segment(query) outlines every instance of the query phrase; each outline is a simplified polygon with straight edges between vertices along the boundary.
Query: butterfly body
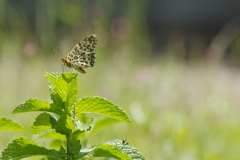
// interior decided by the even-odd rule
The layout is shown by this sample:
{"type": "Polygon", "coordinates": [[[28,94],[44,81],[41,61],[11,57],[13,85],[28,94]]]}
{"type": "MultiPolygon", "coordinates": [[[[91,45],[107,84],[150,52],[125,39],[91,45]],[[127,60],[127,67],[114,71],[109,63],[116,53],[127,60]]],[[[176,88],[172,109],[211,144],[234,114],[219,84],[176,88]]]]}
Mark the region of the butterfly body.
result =
{"type": "Polygon", "coordinates": [[[95,35],[89,35],[77,43],[71,50],[67,55],[66,57],[61,57],[62,63],[66,66],[70,68],[74,68],[80,72],[82,73],[86,73],[86,71],[82,68],[93,67],[96,61],[96,54],[94,50],[95,47],[97,43],[97,36],[95,35]]]}

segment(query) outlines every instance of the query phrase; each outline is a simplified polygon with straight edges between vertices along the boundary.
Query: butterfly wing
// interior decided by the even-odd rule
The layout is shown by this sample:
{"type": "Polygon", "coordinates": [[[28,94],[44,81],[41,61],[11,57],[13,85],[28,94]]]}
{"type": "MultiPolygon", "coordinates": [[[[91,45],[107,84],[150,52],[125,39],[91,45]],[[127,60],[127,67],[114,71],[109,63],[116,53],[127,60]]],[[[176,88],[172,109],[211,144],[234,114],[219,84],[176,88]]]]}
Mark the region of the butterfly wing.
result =
{"type": "Polygon", "coordinates": [[[81,68],[93,67],[95,63],[96,59],[96,54],[94,50],[95,47],[97,43],[97,36],[95,35],[90,35],[84,38],[75,45],[68,54],[66,58],[67,58],[67,60],[71,65],[73,67],[82,73],[87,73],[81,68]]]}
{"type": "Polygon", "coordinates": [[[80,67],[79,68],[75,68],[76,70],[84,74],[85,72],[86,74],[86,71],[80,67]]]}

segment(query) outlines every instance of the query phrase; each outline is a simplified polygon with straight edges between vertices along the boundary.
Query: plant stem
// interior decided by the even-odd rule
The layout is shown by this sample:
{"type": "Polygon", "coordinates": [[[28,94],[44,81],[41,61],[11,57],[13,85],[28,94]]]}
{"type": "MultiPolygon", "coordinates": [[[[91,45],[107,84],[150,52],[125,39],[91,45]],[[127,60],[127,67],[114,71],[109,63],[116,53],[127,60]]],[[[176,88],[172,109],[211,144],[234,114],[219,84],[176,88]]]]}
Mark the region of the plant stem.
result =
{"type": "Polygon", "coordinates": [[[70,155],[71,147],[72,137],[72,133],[70,133],[67,137],[66,135],[67,143],[66,141],[67,145],[67,157],[68,155],[67,160],[71,160],[70,155]]]}

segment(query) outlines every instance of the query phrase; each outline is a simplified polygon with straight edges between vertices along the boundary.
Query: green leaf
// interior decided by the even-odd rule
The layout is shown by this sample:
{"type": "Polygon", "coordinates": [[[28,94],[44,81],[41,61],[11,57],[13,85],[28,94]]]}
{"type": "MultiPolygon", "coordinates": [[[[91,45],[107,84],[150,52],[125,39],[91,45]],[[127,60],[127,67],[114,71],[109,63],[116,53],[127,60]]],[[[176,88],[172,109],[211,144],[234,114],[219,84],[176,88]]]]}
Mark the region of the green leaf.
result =
{"type": "Polygon", "coordinates": [[[80,140],[76,141],[71,143],[71,148],[70,153],[71,157],[73,157],[77,158],[77,154],[78,154],[81,148],[81,145],[80,140]]]}
{"type": "Polygon", "coordinates": [[[57,132],[54,130],[47,130],[44,132],[42,132],[38,134],[36,138],[50,138],[64,140],[66,139],[66,136],[59,133],[55,133],[57,132]]]}
{"type": "Polygon", "coordinates": [[[59,151],[60,153],[65,154],[66,152],[65,148],[62,147],[64,146],[61,146],[59,151]]]}
{"type": "Polygon", "coordinates": [[[67,110],[65,110],[60,117],[57,123],[54,127],[54,128],[58,134],[59,133],[65,135],[69,135],[75,128],[75,122],[71,116],[69,115],[67,110]]]}
{"type": "Polygon", "coordinates": [[[78,121],[77,120],[77,124],[76,122],[77,126],[75,130],[72,134],[72,140],[77,141],[79,139],[81,139],[82,143],[84,140],[82,139],[84,134],[83,133],[87,131],[90,131],[92,128],[94,124],[94,118],[91,118],[91,120],[89,122],[85,123],[78,121]]]}
{"type": "Polygon", "coordinates": [[[63,73],[65,74],[59,73],[50,73],[52,74],[47,73],[46,76],[48,78],[50,85],[49,84],[51,99],[52,99],[54,103],[63,108],[68,108],[72,106],[76,100],[78,95],[78,78],[77,80],[78,74],[76,73],[63,73]]]}
{"type": "Polygon", "coordinates": [[[53,139],[50,144],[49,146],[52,148],[57,150],[58,148],[59,150],[59,152],[65,154],[66,152],[65,151],[66,145],[66,141],[64,140],[57,139],[53,139]],[[59,148],[60,146],[60,150],[59,148]]]}
{"type": "Polygon", "coordinates": [[[4,117],[0,117],[0,130],[6,130],[21,131],[25,131],[25,130],[21,125],[17,123],[12,121],[11,119],[8,119],[4,117]]]}
{"type": "Polygon", "coordinates": [[[66,155],[59,152],[55,150],[50,150],[38,145],[29,139],[27,138],[22,137],[12,141],[12,142],[8,144],[7,148],[4,149],[2,153],[1,159],[5,160],[14,159],[20,159],[28,157],[35,156],[39,155],[52,157],[54,158],[65,159],[66,155]]]}
{"type": "Polygon", "coordinates": [[[62,113],[61,112],[61,108],[57,107],[55,104],[44,101],[43,101],[36,99],[30,99],[24,102],[25,103],[20,104],[16,107],[12,113],[13,114],[28,112],[37,111],[43,111],[52,112],[58,114],[62,113]]]}
{"type": "Polygon", "coordinates": [[[145,159],[137,149],[127,144],[123,143],[121,142],[123,141],[116,139],[118,140],[112,140],[114,141],[107,142],[95,148],[90,152],[89,152],[87,157],[109,157],[124,160],[143,160],[145,159]]]}
{"type": "Polygon", "coordinates": [[[120,122],[119,120],[114,119],[106,117],[106,118],[99,120],[95,123],[94,127],[89,136],[91,136],[102,129],[106,127],[120,122]]]}
{"type": "Polygon", "coordinates": [[[56,123],[56,121],[52,116],[53,115],[51,115],[47,113],[43,113],[41,114],[36,118],[34,123],[32,127],[31,128],[31,134],[38,134],[38,133],[43,131],[45,130],[52,129],[52,123],[56,123]],[[53,122],[54,120],[55,122],[53,122]]]}
{"type": "Polygon", "coordinates": [[[42,158],[39,160],[60,160],[58,158],[48,157],[44,157],[46,158],[42,158]]]}
{"type": "Polygon", "coordinates": [[[101,97],[93,96],[88,96],[90,97],[81,98],[80,101],[79,99],[75,105],[75,110],[76,114],[87,112],[99,113],[100,114],[108,116],[112,118],[119,119],[117,120],[123,121],[132,125],[133,125],[133,123],[127,115],[120,107],[109,100],[106,99],[101,97]]]}
{"type": "Polygon", "coordinates": [[[45,160],[59,160],[59,158],[47,157],[47,159],[45,160]]]}
{"type": "Polygon", "coordinates": [[[81,132],[92,130],[90,129],[93,127],[94,123],[94,118],[91,118],[91,120],[89,122],[85,123],[78,121],[77,120],[77,124],[76,128],[81,132]]]}

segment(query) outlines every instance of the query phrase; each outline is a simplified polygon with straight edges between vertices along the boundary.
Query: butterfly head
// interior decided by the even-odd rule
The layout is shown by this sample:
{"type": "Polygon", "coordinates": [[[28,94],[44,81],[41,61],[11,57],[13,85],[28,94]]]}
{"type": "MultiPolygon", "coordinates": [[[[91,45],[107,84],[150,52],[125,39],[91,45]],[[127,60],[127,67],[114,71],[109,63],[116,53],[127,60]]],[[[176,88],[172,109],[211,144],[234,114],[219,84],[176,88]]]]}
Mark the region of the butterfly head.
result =
{"type": "Polygon", "coordinates": [[[66,57],[61,57],[62,64],[66,66],[71,68],[71,63],[68,62],[66,57]]]}

